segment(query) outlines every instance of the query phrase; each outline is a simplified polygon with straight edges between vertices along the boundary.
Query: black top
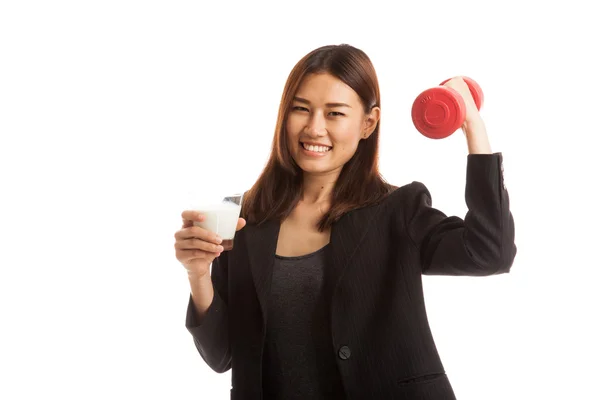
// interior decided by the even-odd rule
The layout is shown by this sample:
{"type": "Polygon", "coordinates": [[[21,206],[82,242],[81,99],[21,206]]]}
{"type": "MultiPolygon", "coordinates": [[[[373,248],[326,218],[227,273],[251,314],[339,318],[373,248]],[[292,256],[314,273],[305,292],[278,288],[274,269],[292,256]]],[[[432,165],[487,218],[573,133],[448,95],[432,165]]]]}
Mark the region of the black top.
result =
{"type": "Polygon", "coordinates": [[[263,382],[265,399],[336,399],[343,398],[343,391],[336,362],[336,355],[332,344],[329,315],[331,294],[331,282],[327,273],[330,269],[326,264],[326,251],[330,249],[328,245],[315,252],[303,256],[291,257],[275,256],[268,315],[263,370],[263,382]]]}

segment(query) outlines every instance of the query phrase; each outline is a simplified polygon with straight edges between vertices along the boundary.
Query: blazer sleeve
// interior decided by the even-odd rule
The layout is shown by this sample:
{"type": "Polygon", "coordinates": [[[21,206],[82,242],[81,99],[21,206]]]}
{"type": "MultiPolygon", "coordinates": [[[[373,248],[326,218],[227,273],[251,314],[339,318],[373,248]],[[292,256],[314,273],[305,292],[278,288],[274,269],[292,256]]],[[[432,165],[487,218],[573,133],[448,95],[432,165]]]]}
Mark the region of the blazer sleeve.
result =
{"type": "Polygon", "coordinates": [[[468,210],[464,219],[454,216],[448,217],[442,212],[432,207],[431,195],[425,185],[419,182],[412,182],[409,187],[405,219],[408,234],[419,255],[422,272],[426,275],[457,275],[480,276],[508,273],[512,266],[517,250],[514,240],[514,220],[509,208],[509,197],[504,182],[502,152],[492,154],[468,154],[465,197],[468,210]]]}
{"type": "Polygon", "coordinates": [[[215,371],[219,373],[225,372],[231,368],[231,355],[229,342],[228,301],[228,259],[227,252],[223,252],[220,257],[216,258],[212,263],[211,278],[214,289],[214,295],[213,300],[204,317],[199,321],[197,320],[195,307],[190,293],[185,325],[192,336],[196,347],[201,356],[208,365],[215,371]]]}

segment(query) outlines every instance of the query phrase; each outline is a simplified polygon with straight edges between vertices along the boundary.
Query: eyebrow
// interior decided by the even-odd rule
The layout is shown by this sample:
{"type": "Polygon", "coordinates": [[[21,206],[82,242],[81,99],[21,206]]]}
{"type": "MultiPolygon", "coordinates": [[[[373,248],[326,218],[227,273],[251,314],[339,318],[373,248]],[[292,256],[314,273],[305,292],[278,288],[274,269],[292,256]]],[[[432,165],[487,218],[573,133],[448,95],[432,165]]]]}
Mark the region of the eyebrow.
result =
{"type": "MultiPolygon", "coordinates": [[[[332,103],[326,103],[326,106],[329,107],[333,108],[334,107],[345,107],[352,108],[351,106],[345,103],[334,102],[332,103]]],[[[310,101],[307,100],[303,98],[298,97],[294,97],[294,101],[305,104],[310,104],[310,101]]]]}

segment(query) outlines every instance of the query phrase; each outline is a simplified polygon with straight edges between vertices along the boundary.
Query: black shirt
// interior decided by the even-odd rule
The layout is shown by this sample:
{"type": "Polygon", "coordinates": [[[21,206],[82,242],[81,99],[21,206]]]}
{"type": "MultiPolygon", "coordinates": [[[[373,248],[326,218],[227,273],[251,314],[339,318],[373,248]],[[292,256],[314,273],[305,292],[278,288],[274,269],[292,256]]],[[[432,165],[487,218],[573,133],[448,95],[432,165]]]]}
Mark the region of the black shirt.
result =
{"type": "Polygon", "coordinates": [[[303,256],[293,257],[275,256],[268,316],[263,369],[263,386],[265,399],[316,399],[343,399],[343,390],[336,362],[336,355],[332,345],[329,315],[331,294],[331,279],[328,273],[331,269],[327,265],[326,252],[330,250],[328,245],[315,252],[303,256]]]}

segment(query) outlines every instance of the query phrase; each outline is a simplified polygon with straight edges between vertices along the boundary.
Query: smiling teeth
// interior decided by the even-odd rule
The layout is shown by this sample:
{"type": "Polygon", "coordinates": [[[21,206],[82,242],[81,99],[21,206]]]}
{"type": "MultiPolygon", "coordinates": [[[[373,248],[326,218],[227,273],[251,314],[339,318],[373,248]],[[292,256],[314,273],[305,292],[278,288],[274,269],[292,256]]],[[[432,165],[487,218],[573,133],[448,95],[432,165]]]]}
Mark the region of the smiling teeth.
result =
{"type": "Polygon", "coordinates": [[[331,149],[330,147],[320,146],[307,145],[303,143],[302,142],[302,146],[306,149],[313,152],[318,152],[323,153],[328,151],[331,149]]]}

